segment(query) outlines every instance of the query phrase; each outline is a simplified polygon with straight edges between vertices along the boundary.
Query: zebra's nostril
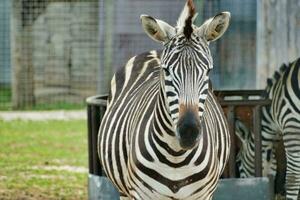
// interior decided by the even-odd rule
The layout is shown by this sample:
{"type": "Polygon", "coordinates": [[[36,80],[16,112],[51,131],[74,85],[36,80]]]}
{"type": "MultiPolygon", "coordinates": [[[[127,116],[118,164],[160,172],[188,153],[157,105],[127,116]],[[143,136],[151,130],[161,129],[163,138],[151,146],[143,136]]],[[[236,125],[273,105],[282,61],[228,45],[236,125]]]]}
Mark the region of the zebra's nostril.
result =
{"type": "Polygon", "coordinates": [[[182,148],[187,149],[194,147],[198,140],[200,133],[200,121],[195,114],[191,112],[187,112],[185,115],[180,118],[177,125],[177,129],[176,129],[179,142],[182,148]]]}
{"type": "Polygon", "coordinates": [[[179,142],[182,148],[186,149],[190,149],[190,148],[194,147],[197,142],[197,140],[200,134],[200,128],[194,125],[193,125],[184,124],[177,127],[177,133],[179,140],[179,142]]]}

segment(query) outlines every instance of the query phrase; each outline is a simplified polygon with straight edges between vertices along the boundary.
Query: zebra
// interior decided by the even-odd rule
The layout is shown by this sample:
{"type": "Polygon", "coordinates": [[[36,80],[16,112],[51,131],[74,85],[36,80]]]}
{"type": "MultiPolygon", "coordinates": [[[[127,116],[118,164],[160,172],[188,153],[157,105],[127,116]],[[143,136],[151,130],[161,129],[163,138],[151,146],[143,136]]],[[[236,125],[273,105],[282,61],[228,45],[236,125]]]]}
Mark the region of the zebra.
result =
{"type": "Polygon", "coordinates": [[[213,67],[212,58],[208,45],[223,35],[229,24],[230,12],[222,12],[206,21],[202,26],[198,27],[193,24],[196,17],[195,8],[192,0],[188,0],[185,5],[177,21],[177,26],[173,27],[165,22],[147,15],[141,15],[142,26],[147,35],[154,40],[163,44],[163,51],[152,51],[143,53],[130,59],[123,69],[118,70],[111,80],[111,87],[106,110],[99,129],[98,140],[98,152],[101,164],[107,176],[120,193],[120,199],[141,199],[145,200],[162,199],[211,199],[214,191],[228,159],[230,147],[230,139],[228,127],[223,111],[209,87],[209,72],[213,67]]]}
{"type": "MultiPolygon", "coordinates": [[[[280,70],[275,72],[272,79],[268,79],[265,96],[266,97],[271,99],[271,104],[267,106],[262,107],[262,120],[261,122],[262,128],[261,132],[262,136],[262,142],[263,176],[272,175],[278,178],[285,176],[286,198],[289,199],[300,199],[299,191],[300,187],[300,102],[300,58],[299,58],[288,65],[283,64],[280,68],[280,70]],[[277,152],[281,150],[281,154],[277,152]]],[[[236,124],[236,133],[242,142],[242,147],[237,157],[237,161],[241,177],[249,177],[254,176],[254,142],[253,135],[239,120],[236,124]]]]}

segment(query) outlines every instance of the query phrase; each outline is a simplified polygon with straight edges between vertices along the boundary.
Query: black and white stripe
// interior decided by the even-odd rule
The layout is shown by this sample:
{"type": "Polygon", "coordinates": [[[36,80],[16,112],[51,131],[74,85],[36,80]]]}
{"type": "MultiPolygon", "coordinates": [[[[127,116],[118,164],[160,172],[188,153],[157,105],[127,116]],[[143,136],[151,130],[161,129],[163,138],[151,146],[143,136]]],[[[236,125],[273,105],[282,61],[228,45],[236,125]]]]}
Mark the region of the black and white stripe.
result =
{"type": "MultiPolygon", "coordinates": [[[[271,104],[262,108],[262,137],[263,169],[263,173],[265,176],[269,174],[276,175],[277,167],[278,165],[275,158],[276,154],[275,150],[282,140],[286,158],[286,195],[287,199],[295,199],[299,196],[300,182],[300,99],[300,58],[288,65],[283,65],[278,72],[276,71],[272,79],[268,79],[268,85],[266,89],[266,96],[272,100],[271,104]]],[[[251,135],[248,131],[249,139],[242,138],[244,144],[241,150],[239,159],[241,176],[245,177],[254,176],[254,143],[251,135]]],[[[242,131],[237,131],[237,135],[241,136],[242,131]]]]}
{"type": "MultiPolygon", "coordinates": [[[[227,162],[230,145],[230,141],[226,119],[221,108],[211,90],[208,89],[208,73],[212,66],[212,60],[208,47],[208,39],[196,31],[202,31],[193,25],[190,33],[177,27],[175,32],[168,30],[168,35],[161,31],[171,29],[166,23],[148,16],[142,16],[143,24],[148,35],[158,41],[164,40],[164,52],[151,51],[136,56],[129,60],[126,66],[118,71],[114,76],[111,83],[111,89],[108,106],[100,127],[98,139],[98,150],[101,163],[108,177],[120,192],[122,199],[211,199],[219,178],[227,162]]],[[[189,0],[185,7],[180,19],[186,15],[190,16],[194,9],[191,0],[189,0]]],[[[229,19],[229,13],[219,14],[218,20],[222,22],[219,17],[229,19]]],[[[208,24],[201,28],[209,28],[208,24]]],[[[227,23],[223,27],[227,28],[227,23]]]]}

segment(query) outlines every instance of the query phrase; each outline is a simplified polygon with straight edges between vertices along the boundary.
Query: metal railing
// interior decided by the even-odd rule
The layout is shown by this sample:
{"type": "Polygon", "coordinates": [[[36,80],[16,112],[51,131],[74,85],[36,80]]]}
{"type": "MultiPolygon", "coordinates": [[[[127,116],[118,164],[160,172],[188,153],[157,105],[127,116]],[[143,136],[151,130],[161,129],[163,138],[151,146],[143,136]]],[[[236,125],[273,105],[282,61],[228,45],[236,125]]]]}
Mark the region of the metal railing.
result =
{"type": "Polygon", "coordinates": [[[104,174],[102,170],[97,151],[97,137],[100,124],[106,109],[107,95],[96,95],[98,96],[94,96],[87,98],[86,103],[87,101],[87,109],[88,137],[88,147],[89,169],[89,173],[94,175],[103,176],[104,174]]]}
{"type": "MultiPolygon", "coordinates": [[[[260,123],[261,119],[261,107],[269,104],[271,100],[263,98],[263,90],[235,90],[229,91],[221,90],[214,92],[218,99],[223,109],[228,121],[231,137],[231,150],[228,164],[224,172],[223,177],[228,178],[236,178],[238,174],[236,170],[236,156],[238,149],[238,142],[235,133],[235,120],[238,118],[245,123],[249,125],[254,134],[255,148],[255,177],[262,177],[262,167],[261,146],[261,135],[260,133],[261,127],[260,123]]],[[[91,97],[87,98],[88,124],[88,140],[89,162],[89,172],[94,175],[103,176],[104,174],[101,168],[97,152],[97,138],[99,126],[106,109],[106,105],[107,95],[99,95],[91,97]]]]}
{"type": "Polygon", "coordinates": [[[261,107],[270,104],[271,100],[263,97],[264,90],[224,90],[222,91],[215,91],[215,95],[217,96],[227,118],[231,136],[231,150],[228,164],[226,169],[224,173],[224,177],[228,177],[233,178],[237,177],[236,164],[236,156],[238,149],[238,144],[237,137],[235,133],[235,122],[237,118],[247,124],[252,131],[254,135],[255,151],[255,177],[262,177],[262,168],[261,145],[261,107]]]}

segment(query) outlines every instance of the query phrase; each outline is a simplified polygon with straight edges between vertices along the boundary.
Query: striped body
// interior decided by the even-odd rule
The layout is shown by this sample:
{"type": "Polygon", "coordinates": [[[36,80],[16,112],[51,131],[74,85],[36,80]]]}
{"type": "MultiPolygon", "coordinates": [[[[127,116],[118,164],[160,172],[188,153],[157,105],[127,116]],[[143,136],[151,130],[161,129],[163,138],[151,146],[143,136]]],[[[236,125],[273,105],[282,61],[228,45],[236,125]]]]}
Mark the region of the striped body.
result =
{"type": "Polygon", "coordinates": [[[126,66],[118,71],[112,79],[111,88],[111,94],[106,113],[102,122],[99,133],[99,153],[102,165],[107,175],[123,196],[132,199],[201,199],[210,199],[228,158],[229,148],[229,137],[227,125],[223,113],[212,92],[209,91],[205,102],[203,115],[202,130],[198,145],[194,149],[186,150],[173,148],[176,141],[174,125],[167,106],[167,100],[161,85],[162,69],[160,65],[160,55],[155,50],[137,56],[129,60],[126,66]]]}
{"type": "MultiPolygon", "coordinates": [[[[285,174],[284,172],[276,169],[278,167],[283,168],[281,166],[285,160],[284,156],[286,157],[286,195],[287,199],[297,199],[300,187],[300,58],[287,66],[285,64],[281,67],[279,72],[275,72],[273,79],[268,79],[268,85],[266,89],[266,96],[272,100],[270,105],[262,108],[262,139],[263,161],[263,174],[266,175],[270,174],[280,176],[278,173],[285,174]],[[283,143],[285,155],[276,155],[275,149],[281,149],[277,147],[283,143]],[[275,156],[280,159],[277,165],[275,156]]],[[[253,138],[251,138],[247,141],[248,145],[242,151],[243,157],[240,159],[243,165],[240,169],[242,171],[242,176],[254,176],[254,166],[250,164],[254,157],[253,138]]]]}

